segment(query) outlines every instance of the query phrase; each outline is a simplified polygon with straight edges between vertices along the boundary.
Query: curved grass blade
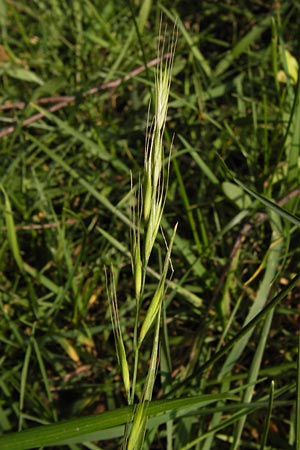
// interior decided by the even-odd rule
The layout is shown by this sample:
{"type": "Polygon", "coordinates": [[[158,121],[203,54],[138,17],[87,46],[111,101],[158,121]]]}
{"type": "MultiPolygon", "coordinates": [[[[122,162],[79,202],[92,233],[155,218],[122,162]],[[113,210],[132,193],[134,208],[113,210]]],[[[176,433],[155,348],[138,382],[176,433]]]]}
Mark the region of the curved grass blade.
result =
{"type": "Polygon", "coordinates": [[[256,199],[265,206],[273,211],[285,219],[292,223],[298,227],[300,227],[300,218],[290,213],[286,210],[282,208],[272,201],[248,187],[238,179],[235,176],[222,159],[220,156],[220,158],[227,175],[246,192],[256,199]]]}

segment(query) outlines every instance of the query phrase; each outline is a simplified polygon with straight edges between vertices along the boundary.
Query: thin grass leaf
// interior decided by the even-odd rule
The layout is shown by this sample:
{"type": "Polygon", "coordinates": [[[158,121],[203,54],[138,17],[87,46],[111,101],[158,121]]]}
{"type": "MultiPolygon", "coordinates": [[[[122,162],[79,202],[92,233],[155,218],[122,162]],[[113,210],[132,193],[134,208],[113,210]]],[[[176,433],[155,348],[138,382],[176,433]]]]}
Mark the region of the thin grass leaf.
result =
{"type": "MultiPolygon", "coordinates": [[[[259,297],[261,291],[265,302],[269,293],[268,284],[271,288],[272,281],[276,275],[283,247],[283,240],[278,241],[278,238],[282,231],[280,218],[275,216],[271,221],[271,225],[273,230],[273,238],[278,244],[272,247],[268,257],[266,273],[261,285],[257,296],[250,310],[245,323],[255,315],[261,309],[259,297]],[[262,293],[263,285],[265,286],[264,291],[262,293]],[[271,269],[269,273],[268,267],[271,269]]],[[[262,360],[271,326],[274,310],[271,310],[266,317],[264,323],[261,334],[250,368],[248,381],[251,385],[256,382],[259,374],[262,360]]],[[[237,450],[240,444],[240,441],[244,425],[246,421],[246,415],[239,421],[234,434],[234,442],[232,446],[232,450],[237,450]]],[[[238,354],[234,354],[235,346],[224,365],[225,368],[231,356],[237,360],[241,351],[247,343],[245,336],[245,341],[240,341],[238,345],[238,350],[236,349],[238,354]]],[[[243,399],[243,402],[251,402],[254,394],[254,388],[246,389],[243,399]]],[[[224,373],[222,369],[221,373],[224,373]]]]}
{"type": "MultiPolygon", "coordinates": [[[[270,384],[270,391],[268,408],[267,413],[265,418],[265,422],[263,432],[263,437],[262,435],[260,450],[265,450],[270,426],[272,413],[274,400],[274,395],[275,385],[273,379],[270,384]]],[[[299,449],[296,446],[297,450],[299,449]]]]}
{"type": "Polygon", "coordinates": [[[231,66],[235,59],[243,53],[248,51],[250,45],[252,45],[262,34],[265,30],[269,28],[271,24],[271,20],[269,16],[263,19],[256,25],[235,45],[233,49],[229,51],[216,67],[214,74],[217,78],[221,75],[231,66]]]}
{"type": "Polygon", "coordinates": [[[248,187],[233,175],[233,174],[224,162],[222,160],[222,164],[224,165],[226,172],[231,179],[237,184],[246,192],[256,199],[265,206],[270,209],[276,213],[280,216],[292,223],[298,227],[300,227],[300,218],[282,208],[272,201],[248,187]]]}
{"type": "MultiPolygon", "coordinates": [[[[37,357],[37,359],[42,377],[44,384],[47,396],[48,399],[50,403],[53,403],[53,396],[51,390],[50,383],[46,369],[45,365],[44,364],[43,358],[40,351],[38,343],[34,336],[32,336],[31,339],[34,350],[37,357]]],[[[57,415],[54,409],[53,410],[53,420],[57,422],[57,415]]]]}
{"type": "MultiPolygon", "coordinates": [[[[248,382],[251,383],[255,383],[258,377],[263,355],[267,341],[272,321],[274,311],[270,311],[265,320],[260,339],[254,356],[252,362],[249,375],[248,382]]],[[[241,443],[241,438],[244,426],[247,420],[247,415],[244,415],[238,422],[236,426],[233,439],[234,441],[231,449],[236,450],[240,447],[241,443]]],[[[255,387],[251,386],[252,387],[247,388],[243,397],[243,403],[247,403],[251,404],[255,391],[255,387]]]]}
{"type": "Polygon", "coordinates": [[[295,447],[298,450],[300,449],[300,334],[299,332],[298,343],[297,364],[297,370],[296,391],[296,413],[295,428],[296,432],[295,447]]]}
{"type": "Polygon", "coordinates": [[[59,286],[39,271],[28,264],[24,262],[24,270],[29,274],[36,280],[38,281],[44,286],[52,292],[58,296],[62,294],[63,290],[63,288],[59,286]]]}
{"type": "Polygon", "coordinates": [[[11,205],[9,198],[3,186],[0,184],[0,189],[4,196],[4,214],[6,226],[7,230],[8,240],[13,256],[20,271],[24,271],[24,263],[21,254],[19,246],[18,241],[11,205]]]}
{"type": "Polygon", "coordinates": [[[275,83],[276,91],[279,92],[278,68],[278,25],[276,21],[272,17],[271,22],[272,36],[271,45],[272,59],[271,57],[272,62],[273,76],[275,83]]]}
{"type": "Polygon", "coordinates": [[[28,372],[30,361],[32,349],[31,341],[29,341],[26,350],[22,369],[21,378],[20,390],[19,407],[20,412],[18,430],[21,431],[23,427],[23,416],[22,416],[24,405],[27,381],[28,377],[28,372]]]}
{"type": "Polygon", "coordinates": [[[213,427],[208,431],[202,434],[197,438],[191,441],[186,445],[181,448],[181,450],[188,450],[195,447],[197,443],[198,444],[205,439],[209,438],[210,436],[215,434],[223,429],[225,429],[231,425],[235,424],[238,420],[246,414],[250,414],[250,413],[260,409],[261,408],[265,408],[265,404],[254,404],[254,403],[248,406],[250,407],[244,409],[240,408],[238,412],[234,414],[228,419],[224,420],[217,425],[213,427]]]}
{"type": "Polygon", "coordinates": [[[288,172],[287,181],[289,185],[294,185],[298,187],[299,183],[299,157],[300,135],[299,125],[300,117],[300,76],[296,86],[295,105],[291,112],[293,122],[291,128],[291,132],[292,136],[287,140],[286,144],[287,152],[288,172]]]}
{"type": "Polygon", "coordinates": [[[202,246],[198,232],[195,220],[191,208],[186,190],[184,184],[179,168],[179,166],[176,160],[177,159],[173,159],[173,167],[174,167],[178,182],[179,188],[179,192],[182,199],[183,205],[185,209],[186,213],[190,226],[198,253],[201,254],[202,252],[202,246]]]}
{"type": "MultiPolygon", "coordinates": [[[[249,322],[259,315],[267,299],[278,265],[281,254],[282,243],[275,240],[277,245],[271,247],[266,271],[255,300],[251,307],[244,324],[244,329],[249,322]]],[[[254,328],[242,337],[242,339],[237,339],[219,374],[220,379],[224,379],[232,370],[233,366],[240,356],[248,343],[254,328]]],[[[256,353],[253,359],[249,377],[249,383],[251,384],[256,381],[260,365],[263,350],[266,344],[267,333],[270,327],[273,310],[270,310],[268,314],[261,340],[256,353]]],[[[240,441],[240,437],[246,418],[244,414],[238,423],[232,449],[238,448],[240,441]]],[[[217,428],[221,418],[221,414],[217,412],[214,416],[211,423],[213,428],[217,428]]],[[[203,450],[210,449],[214,436],[211,432],[204,445],[203,450]]],[[[245,394],[244,401],[250,401],[253,394],[252,386],[245,394]]],[[[226,379],[222,386],[222,390],[229,390],[229,385],[226,379]]],[[[272,239],[277,239],[278,230],[272,239]]]]}
{"type": "MultiPolygon", "coordinates": [[[[200,151],[196,151],[188,142],[182,135],[178,134],[178,137],[184,146],[184,147],[195,161],[196,163],[199,167],[202,173],[207,177],[209,181],[215,185],[219,185],[219,180],[213,172],[201,157],[199,153],[200,153],[200,151]]],[[[173,156],[178,156],[178,152],[173,156]]]]}
{"type": "Polygon", "coordinates": [[[152,4],[152,0],[144,0],[146,1],[142,2],[141,6],[137,20],[139,31],[141,34],[145,26],[149,16],[152,4]]]}
{"type": "MultiPolygon", "coordinates": [[[[246,327],[248,323],[262,311],[267,301],[272,284],[276,276],[281,255],[282,247],[282,241],[278,239],[278,231],[275,236],[273,236],[274,241],[270,245],[271,249],[269,253],[264,276],[255,299],[246,318],[243,326],[246,327]]],[[[220,373],[220,377],[224,377],[228,371],[230,371],[234,363],[240,356],[247,344],[252,333],[250,332],[246,335],[235,345],[227,359],[220,373]]]]}
{"type": "MultiPolygon", "coordinates": [[[[135,26],[132,26],[128,34],[127,38],[121,47],[119,54],[114,63],[106,79],[113,77],[115,72],[120,66],[131,46],[136,34],[135,26]]],[[[140,9],[136,21],[138,25],[138,31],[141,35],[145,25],[148,17],[150,13],[150,9],[152,0],[147,0],[141,3],[140,9]]]]}

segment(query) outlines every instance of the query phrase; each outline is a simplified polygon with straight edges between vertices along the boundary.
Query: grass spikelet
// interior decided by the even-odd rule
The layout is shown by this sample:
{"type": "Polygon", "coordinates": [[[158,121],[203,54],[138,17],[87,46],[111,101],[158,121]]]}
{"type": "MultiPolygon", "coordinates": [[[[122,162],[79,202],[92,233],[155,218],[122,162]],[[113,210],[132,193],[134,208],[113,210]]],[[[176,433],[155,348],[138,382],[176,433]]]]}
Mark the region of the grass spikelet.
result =
{"type": "Polygon", "coordinates": [[[159,357],[158,356],[159,345],[160,329],[161,306],[161,302],[156,319],[156,324],[154,337],[153,341],[152,352],[150,362],[145,388],[144,397],[146,401],[151,401],[157,370],[159,357]]]}
{"type": "Polygon", "coordinates": [[[148,309],[142,325],[139,337],[138,345],[140,346],[149,330],[155,319],[161,306],[162,300],[163,300],[166,287],[166,279],[170,262],[172,248],[177,229],[177,225],[176,223],[172,234],[164,264],[163,270],[160,281],[155,292],[148,309]]]}
{"type": "Polygon", "coordinates": [[[128,403],[130,403],[130,391],[131,387],[129,370],[124,343],[122,335],[119,317],[115,284],[113,272],[113,268],[111,268],[110,275],[110,282],[108,279],[109,277],[107,271],[105,273],[106,277],[106,281],[107,293],[109,301],[111,318],[112,322],[115,341],[117,356],[120,367],[121,367],[122,377],[126,394],[128,403]]]}
{"type": "Polygon", "coordinates": [[[131,244],[132,248],[131,252],[132,264],[132,271],[134,280],[135,292],[135,296],[138,303],[141,295],[143,280],[143,273],[141,253],[141,245],[140,228],[139,224],[141,223],[141,184],[140,179],[138,185],[138,191],[137,198],[134,197],[133,191],[133,187],[132,178],[131,179],[131,190],[133,197],[133,204],[131,210],[131,215],[133,227],[131,229],[131,244]]]}
{"type": "MultiPolygon", "coordinates": [[[[165,64],[162,59],[156,72],[155,83],[155,115],[150,127],[150,131],[146,139],[146,147],[144,169],[144,197],[143,212],[145,224],[145,246],[144,257],[146,265],[150,256],[158,231],[161,220],[165,198],[165,192],[166,180],[164,180],[163,163],[164,158],[163,137],[167,116],[172,71],[176,41],[175,29],[169,47],[169,51],[171,56],[165,64]]],[[[162,48],[158,47],[158,55],[162,55],[164,51],[164,44],[162,48]]],[[[161,36],[161,28],[160,30],[160,38],[161,36]]]]}

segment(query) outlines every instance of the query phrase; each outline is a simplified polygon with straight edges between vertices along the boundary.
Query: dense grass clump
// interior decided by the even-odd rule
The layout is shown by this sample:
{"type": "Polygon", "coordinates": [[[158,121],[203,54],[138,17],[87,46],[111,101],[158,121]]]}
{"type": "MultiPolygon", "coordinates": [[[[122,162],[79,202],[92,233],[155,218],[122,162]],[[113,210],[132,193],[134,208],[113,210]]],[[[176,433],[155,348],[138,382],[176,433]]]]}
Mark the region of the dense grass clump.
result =
{"type": "Polygon", "coordinates": [[[0,448],[17,450],[34,448],[107,449],[278,449],[300,448],[299,353],[299,176],[300,122],[298,65],[299,31],[299,7],[296,1],[266,2],[172,2],[156,3],[149,1],[111,2],[73,0],[58,2],[0,2],[0,69],[1,73],[0,132],[0,312],[0,448]]]}

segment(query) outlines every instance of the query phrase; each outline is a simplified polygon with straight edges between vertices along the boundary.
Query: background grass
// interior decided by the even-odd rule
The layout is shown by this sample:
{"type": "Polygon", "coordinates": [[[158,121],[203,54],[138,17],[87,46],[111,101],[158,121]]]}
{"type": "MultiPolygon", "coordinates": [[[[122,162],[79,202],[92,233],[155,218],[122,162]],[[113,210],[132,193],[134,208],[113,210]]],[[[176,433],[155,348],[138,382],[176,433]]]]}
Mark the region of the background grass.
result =
{"type": "MultiPolygon", "coordinates": [[[[133,362],[131,338],[134,325],[134,289],[128,252],[130,245],[130,170],[136,181],[142,170],[148,105],[153,93],[154,69],[145,66],[156,57],[160,16],[171,29],[177,17],[178,35],[166,136],[166,148],[173,142],[170,178],[162,229],[169,240],[175,221],[180,222],[172,252],[174,274],[165,303],[160,367],[154,394],[159,400],[210,393],[219,402],[185,414],[182,418],[164,417],[168,425],[152,424],[144,448],[200,449],[266,448],[275,449],[300,448],[297,415],[298,291],[288,284],[299,271],[299,101],[299,85],[291,67],[299,48],[299,9],[297,1],[265,2],[260,1],[192,2],[111,2],[74,0],[57,2],[0,1],[1,41],[0,49],[1,99],[0,183],[2,187],[0,223],[0,350],[0,427],[3,433],[30,428],[35,425],[116,410],[127,404],[118,367],[106,292],[104,266],[114,265],[120,317],[129,363],[133,362]],[[258,324],[237,341],[238,332],[274,298],[275,302],[258,324]],[[41,98],[73,95],[62,108],[49,110],[59,99],[42,103],[41,98]],[[234,402],[225,402],[216,396],[223,393],[234,395],[234,402]],[[232,347],[217,359],[213,357],[230,341],[232,347]],[[109,87],[102,85],[121,78],[119,86],[109,87]],[[43,114],[38,120],[29,119],[37,113],[43,114]],[[137,67],[144,69],[128,78],[137,67]],[[97,86],[96,92],[86,93],[97,86]]],[[[151,257],[152,272],[147,276],[146,298],[153,296],[164,257],[158,249],[151,257]]],[[[57,448],[118,448],[118,441],[105,435],[97,443],[75,444],[57,448]]],[[[151,343],[140,356],[140,393],[151,351],[151,343]]]]}

